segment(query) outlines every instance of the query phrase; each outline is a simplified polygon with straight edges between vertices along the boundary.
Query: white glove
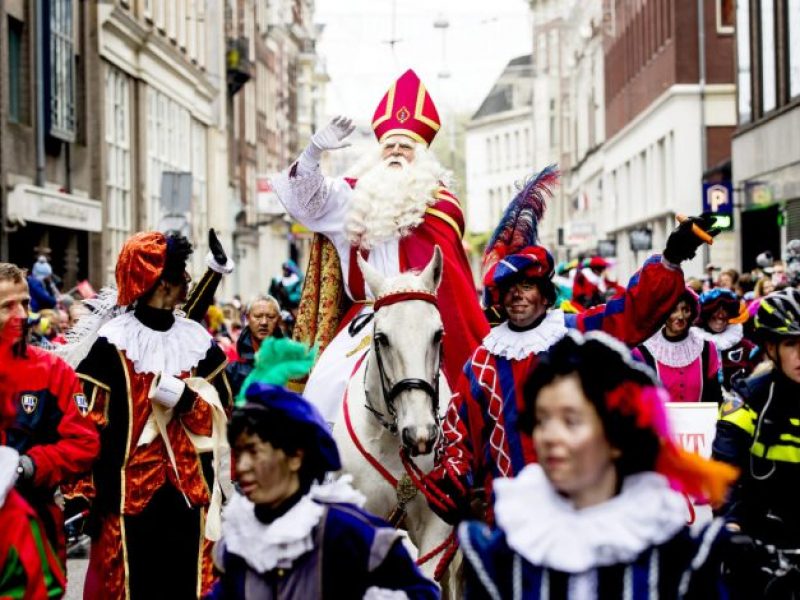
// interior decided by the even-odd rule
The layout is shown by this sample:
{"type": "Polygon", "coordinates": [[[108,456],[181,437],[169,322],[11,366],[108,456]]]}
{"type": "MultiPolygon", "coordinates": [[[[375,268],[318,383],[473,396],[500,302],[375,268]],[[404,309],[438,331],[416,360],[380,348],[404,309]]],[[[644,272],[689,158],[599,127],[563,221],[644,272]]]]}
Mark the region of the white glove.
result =
{"type": "Polygon", "coordinates": [[[149,398],[168,409],[174,408],[184,392],[186,385],[183,381],[173,376],[167,375],[162,373],[156,376],[153,380],[149,393],[149,398]]]}
{"type": "Polygon", "coordinates": [[[323,151],[344,148],[350,146],[350,143],[344,140],[354,131],[355,127],[351,119],[341,116],[337,116],[327,125],[312,135],[310,143],[301,155],[299,161],[304,170],[311,170],[317,166],[321,157],[323,151]]]}

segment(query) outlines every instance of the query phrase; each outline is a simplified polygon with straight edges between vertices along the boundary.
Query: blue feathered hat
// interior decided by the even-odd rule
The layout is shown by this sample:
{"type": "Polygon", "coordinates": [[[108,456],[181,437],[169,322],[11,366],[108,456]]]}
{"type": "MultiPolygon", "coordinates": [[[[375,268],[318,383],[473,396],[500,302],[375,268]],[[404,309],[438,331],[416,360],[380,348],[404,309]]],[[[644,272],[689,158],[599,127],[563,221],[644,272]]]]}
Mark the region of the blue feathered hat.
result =
{"type": "Polygon", "coordinates": [[[555,165],[550,165],[537,174],[528,179],[511,201],[485,249],[483,261],[485,304],[490,305],[499,303],[499,287],[521,277],[552,278],[554,271],[554,259],[548,250],[538,244],[538,224],[544,214],[546,199],[552,195],[552,188],[557,184],[560,174],[555,165]]]}
{"type": "Polygon", "coordinates": [[[248,386],[245,393],[245,403],[234,410],[238,412],[262,414],[267,417],[290,422],[299,425],[304,439],[302,445],[306,450],[315,452],[319,461],[319,465],[324,472],[337,471],[342,467],[338,450],[327,423],[317,409],[302,396],[281,386],[255,381],[248,386]]]}

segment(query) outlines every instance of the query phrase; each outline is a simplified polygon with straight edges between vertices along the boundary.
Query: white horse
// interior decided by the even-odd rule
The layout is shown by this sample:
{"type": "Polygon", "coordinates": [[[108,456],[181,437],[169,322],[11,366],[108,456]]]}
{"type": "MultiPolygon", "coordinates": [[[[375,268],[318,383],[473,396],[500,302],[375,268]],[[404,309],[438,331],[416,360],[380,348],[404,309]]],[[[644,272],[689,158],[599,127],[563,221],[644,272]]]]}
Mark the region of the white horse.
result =
{"type": "MultiPolygon", "coordinates": [[[[376,298],[373,335],[368,352],[358,365],[349,382],[340,414],[334,428],[334,436],[340,451],[343,470],[353,476],[354,484],[367,498],[366,510],[385,518],[403,516],[410,541],[416,546],[420,558],[439,548],[443,550],[419,567],[432,578],[454,529],[430,510],[424,495],[410,481],[400,453],[402,447],[424,474],[433,468],[433,450],[440,434],[440,424],[448,405],[450,392],[446,379],[440,371],[440,352],[443,333],[443,325],[435,299],[435,292],[441,280],[443,258],[437,246],[432,259],[420,274],[406,273],[388,279],[359,258],[359,265],[366,281],[376,298]]],[[[452,577],[456,570],[454,561],[443,581],[450,595],[459,587],[452,577]]]]}

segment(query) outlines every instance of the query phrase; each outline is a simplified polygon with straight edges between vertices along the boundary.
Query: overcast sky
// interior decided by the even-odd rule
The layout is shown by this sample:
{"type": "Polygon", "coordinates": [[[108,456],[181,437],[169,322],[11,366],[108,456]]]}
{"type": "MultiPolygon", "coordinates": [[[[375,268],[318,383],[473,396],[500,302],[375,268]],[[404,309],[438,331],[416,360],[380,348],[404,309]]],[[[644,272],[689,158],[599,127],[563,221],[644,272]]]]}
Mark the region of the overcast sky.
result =
{"type": "Polygon", "coordinates": [[[327,111],[329,115],[346,114],[365,124],[370,120],[377,104],[394,79],[408,68],[413,68],[428,88],[443,119],[448,112],[475,111],[510,58],[531,52],[531,32],[527,0],[396,0],[395,39],[399,40],[392,51],[387,41],[392,38],[392,0],[316,0],[316,21],[326,26],[317,50],[325,61],[331,78],[327,93],[327,111]],[[442,30],[434,28],[434,22],[442,16],[449,24],[444,45],[442,30]],[[438,74],[446,69],[451,75],[446,79],[439,78],[438,74]]]}

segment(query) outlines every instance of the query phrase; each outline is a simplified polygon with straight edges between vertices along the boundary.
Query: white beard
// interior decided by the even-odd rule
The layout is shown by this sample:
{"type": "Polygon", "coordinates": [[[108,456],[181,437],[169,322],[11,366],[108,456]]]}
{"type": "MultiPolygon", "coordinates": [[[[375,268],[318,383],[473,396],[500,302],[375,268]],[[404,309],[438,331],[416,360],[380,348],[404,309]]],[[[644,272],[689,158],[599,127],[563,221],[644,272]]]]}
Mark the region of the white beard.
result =
{"type": "Polygon", "coordinates": [[[418,145],[415,150],[415,160],[410,164],[401,158],[393,157],[386,161],[381,160],[369,167],[358,180],[349,204],[345,225],[345,232],[350,242],[368,250],[379,243],[405,236],[423,220],[426,208],[435,202],[435,191],[449,179],[446,172],[427,149],[418,145]],[[404,164],[402,168],[388,166],[389,162],[399,160],[404,164]]]}

